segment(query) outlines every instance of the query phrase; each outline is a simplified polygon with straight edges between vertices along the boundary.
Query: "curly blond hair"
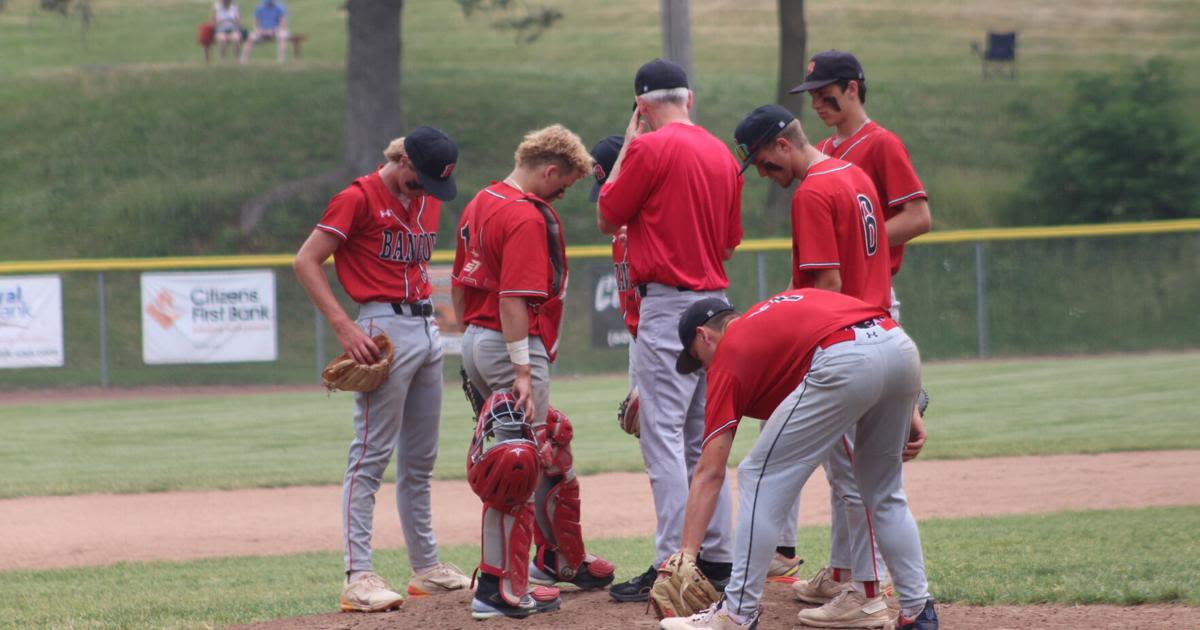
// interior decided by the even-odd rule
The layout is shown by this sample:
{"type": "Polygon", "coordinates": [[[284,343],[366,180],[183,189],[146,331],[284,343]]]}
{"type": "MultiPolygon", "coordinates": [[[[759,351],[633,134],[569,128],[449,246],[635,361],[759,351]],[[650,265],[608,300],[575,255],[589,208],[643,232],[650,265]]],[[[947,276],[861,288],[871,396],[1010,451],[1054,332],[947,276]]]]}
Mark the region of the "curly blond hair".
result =
{"type": "Polygon", "coordinates": [[[390,162],[399,162],[400,158],[406,155],[405,147],[404,146],[405,137],[400,137],[392,140],[383,153],[386,159],[390,162]]]}
{"type": "Polygon", "coordinates": [[[560,124],[555,124],[527,134],[515,152],[515,159],[518,166],[525,167],[534,167],[549,163],[553,163],[565,170],[572,171],[581,178],[592,171],[593,159],[579,136],[560,124]]]}

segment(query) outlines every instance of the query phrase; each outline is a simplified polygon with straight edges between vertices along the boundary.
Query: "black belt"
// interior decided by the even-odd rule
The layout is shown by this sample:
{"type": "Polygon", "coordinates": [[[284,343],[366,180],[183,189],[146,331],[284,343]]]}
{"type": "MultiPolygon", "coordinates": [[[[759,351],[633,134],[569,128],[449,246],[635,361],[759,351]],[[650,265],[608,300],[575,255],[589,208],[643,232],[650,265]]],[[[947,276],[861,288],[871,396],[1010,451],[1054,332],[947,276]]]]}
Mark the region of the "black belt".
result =
{"type": "Polygon", "coordinates": [[[427,301],[422,302],[406,303],[390,303],[395,314],[400,315],[410,315],[416,317],[427,317],[432,316],[434,312],[434,308],[431,302],[427,301]]]}
{"type": "MultiPolygon", "coordinates": [[[[646,297],[648,284],[639,284],[636,288],[638,294],[642,297],[646,297]]],[[[676,286],[671,288],[673,288],[680,292],[693,291],[690,288],[681,286],[676,286]]]]}

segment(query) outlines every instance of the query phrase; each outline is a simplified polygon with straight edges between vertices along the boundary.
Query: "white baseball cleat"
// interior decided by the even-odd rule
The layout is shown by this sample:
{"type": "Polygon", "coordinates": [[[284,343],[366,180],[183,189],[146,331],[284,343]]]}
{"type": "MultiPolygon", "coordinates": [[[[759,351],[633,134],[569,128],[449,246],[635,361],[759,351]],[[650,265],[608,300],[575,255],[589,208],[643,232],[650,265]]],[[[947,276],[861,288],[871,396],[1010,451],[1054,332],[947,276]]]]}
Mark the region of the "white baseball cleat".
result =
{"type": "Polygon", "coordinates": [[[772,556],[767,575],[767,581],[771,582],[792,583],[797,581],[795,576],[804,560],[797,556],[792,558],[788,558],[777,552],[772,556]]]}
{"type": "Polygon", "coordinates": [[[803,602],[815,604],[825,604],[838,596],[848,586],[849,582],[838,582],[833,579],[833,569],[827,566],[819,570],[811,579],[798,581],[791,585],[796,598],[803,602]]]}
{"type": "Polygon", "coordinates": [[[798,614],[798,619],[801,624],[813,627],[844,628],[881,628],[890,627],[892,620],[883,596],[868,598],[863,594],[851,588],[843,591],[835,598],[819,608],[801,610],[798,614]]]}
{"type": "Polygon", "coordinates": [[[367,572],[357,577],[354,581],[347,580],[343,586],[340,603],[341,610],[345,612],[381,612],[396,609],[402,605],[404,600],[402,595],[390,589],[382,577],[372,572],[367,572]]]}
{"type": "Polygon", "coordinates": [[[471,580],[456,566],[450,563],[439,563],[413,575],[409,582],[406,592],[411,596],[422,596],[450,592],[464,589],[470,586],[471,580]]]}
{"type": "Polygon", "coordinates": [[[757,610],[743,622],[736,621],[726,609],[723,601],[714,604],[703,611],[689,617],[672,617],[661,619],[659,626],[660,630],[757,630],[758,626],[759,614],[757,610]]]}

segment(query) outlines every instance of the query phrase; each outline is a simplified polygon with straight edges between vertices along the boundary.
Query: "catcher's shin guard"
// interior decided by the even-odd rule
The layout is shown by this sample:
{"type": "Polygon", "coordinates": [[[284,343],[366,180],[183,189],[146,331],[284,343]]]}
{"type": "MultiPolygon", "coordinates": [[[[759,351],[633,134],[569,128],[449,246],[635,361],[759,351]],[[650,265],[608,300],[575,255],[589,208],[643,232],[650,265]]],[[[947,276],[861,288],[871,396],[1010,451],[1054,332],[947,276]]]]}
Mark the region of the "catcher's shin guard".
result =
{"type": "Polygon", "coordinates": [[[585,552],[580,521],[581,507],[578,482],[573,471],[573,457],[569,446],[574,432],[566,415],[551,407],[548,412],[546,423],[536,429],[543,473],[535,498],[536,522],[535,538],[538,548],[535,566],[541,574],[555,581],[571,582],[582,588],[600,588],[612,582],[614,567],[610,562],[585,552]]]}
{"type": "Polygon", "coordinates": [[[541,460],[532,430],[509,391],[497,391],[486,400],[478,417],[475,434],[467,458],[468,481],[472,489],[484,503],[482,522],[481,572],[498,577],[500,597],[509,605],[518,606],[528,589],[529,551],[534,529],[533,507],[529,502],[541,477],[541,460]]]}
{"type": "Polygon", "coordinates": [[[517,607],[528,590],[529,574],[529,553],[534,527],[533,507],[527,503],[504,512],[492,505],[485,505],[483,509],[481,561],[479,568],[481,572],[497,577],[499,581],[499,593],[504,602],[517,607]]]}

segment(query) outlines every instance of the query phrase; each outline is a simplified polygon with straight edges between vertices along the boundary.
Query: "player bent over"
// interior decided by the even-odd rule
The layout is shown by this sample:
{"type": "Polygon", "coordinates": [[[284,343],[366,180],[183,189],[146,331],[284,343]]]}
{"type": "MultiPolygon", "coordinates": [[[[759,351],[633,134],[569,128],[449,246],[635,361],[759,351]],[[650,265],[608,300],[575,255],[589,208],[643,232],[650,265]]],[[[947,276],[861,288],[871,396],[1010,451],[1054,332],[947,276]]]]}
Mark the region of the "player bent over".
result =
{"type": "Polygon", "coordinates": [[[343,611],[375,612],[398,607],[404,599],[373,572],[371,541],[375,495],[393,452],[397,451],[397,505],[413,575],[407,588],[410,596],[465,589],[471,581],[452,565],[439,562],[431,518],[430,483],[437,452],[442,390],[442,350],[433,317],[427,268],[436,241],[441,201],[453,199],[456,191],[452,174],[458,147],[442,131],[421,126],[403,138],[393,141],[384,152],[387,162],[376,171],[359,178],[335,196],[295,258],[294,271],[307,294],[335,330],[339,343],[358,363],[369,364],[379,360],[379,350],[370,337],[383,331],[396,350],[388,379],[375,391],[355,394],[354,438],[350,447],[342,498],[343,547],[346,577],[340,599],[343,611]],[[335,269],[344,290],[359,306],[357,320],[351,320],[335,299],[321,264],[336,252],[335,269]]]}
{"type": "MultiPolygon", "coordinates": [[[[804,83],[788,91],[793,94],[809,92],[814,111],[825,126],[834,128],[834,134],[815,145],[822,153],[850,162],[863,169],[874,183],[884,212],[891,271],[893,276],[899,272],[903,260],[905,243],[931,229],[932,221],[927,194],[911,162],[908,151],[900,137],[869,118],[865,109],[867,82],[860,61],[848,51],[828,50],[812,56],[804,83]]],[[[850,544],[846,522],[836,510],[831,535],[833,542],[831,564],[811,580],[795,584],[796,597],[804,601],[819,603],[836,594],[842,586],[836,578],[848,579],[836,558],[845,556],[850,544]]],[[[912,430],[905,451],[905,461],[916,458],[927,438],[920,406],[912,413],[912,430]]],[[[900,305],[893,290],[890,312],[895,321],[900,321],[900,305]]]]}
{"type": "MultiPolygon", "coordinates": [[[[849,428],[855,429],[856,451],[853,466],[865,502],[873,516],[876,535],[893,577],[901,606],[899,629],[936,630],[939,624],[928,592],[920,536],[902,488],[901,460],[913,407],[920,387],[920,358],[916,346],[883,309],[852,297],[818,289],[787,291],[756,305],[740,316],[722,299],[706,299],[691,306],[678,321],[683,349],[675,368],[685,373],[707,368],[706,435],[688,496],[681,552],[696,554],[714,508],[716,492],[723,482],[734,434],[741,416],[767,418],[766,426],[738,468],[739,507],[733,571],[722,601],[697,615],[664,619],[659,626],[664,629],[755,628],[770,560],[786,513],[805,482],[849,428]]],[[[854,588],[841,593],[820,617],[800,612],[799,621],[807,626],[872,628],[890,624],[884,597],[869,598],[854,588]],[[835,609],[845,612],[843,617],[827,614],[835,609]]]]}
{"type": "MultiPolygon", "coordinates": [[[[472,605],[474,618],[502,616],[522,617],[558,606],[543,600],[539,605],[526,596],[527,581],[545,584],[568,582],[584,589],[605,587],[613,578],[613,564],[585,552],[580,525],[579,485],[574,473],[570,448],[572,429],[567,417],[549,407],[549,366],[555,357],[568,271],[562,223],[550,202],[561,197],[567,188],[592,171],[592,160],[578,136],[558,124],[528,134],[515,152],[516,167],[508,177],[481,190],[462,212],[451,289],[458,318],[468,326],[463,338],[463,364],[471,384],[484,398],[501,389],[511,389],[515,406],[533,426],[543,467],[531,505],[505,512],[485,502],[480,580],[472,605]],[[532,565],[528,562],[529,530],[538,549],[532,565]]],[[[544,599],[545,590],[534,594],[544,599]]]]}

